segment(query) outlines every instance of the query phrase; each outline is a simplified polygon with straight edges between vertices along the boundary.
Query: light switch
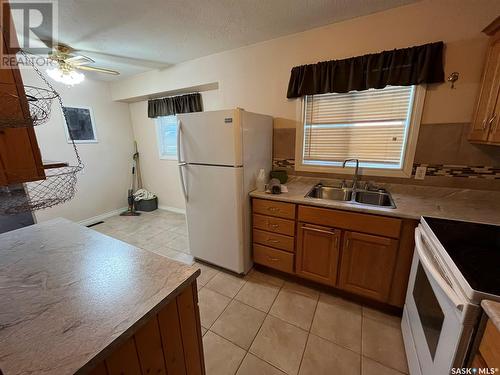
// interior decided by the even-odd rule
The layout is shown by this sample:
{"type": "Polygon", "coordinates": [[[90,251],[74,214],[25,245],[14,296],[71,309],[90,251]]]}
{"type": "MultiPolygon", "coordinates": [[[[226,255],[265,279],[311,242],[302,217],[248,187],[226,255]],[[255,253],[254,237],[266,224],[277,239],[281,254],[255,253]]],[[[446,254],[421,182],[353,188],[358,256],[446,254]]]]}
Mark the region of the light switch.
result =
{"type": "Polygon", "coordinates": [[[416,168],[415,177],[415,179],[419,180],[423,180],[424,179],[426,175],[427,167],[423,166],[420,166],[416,168]]]}

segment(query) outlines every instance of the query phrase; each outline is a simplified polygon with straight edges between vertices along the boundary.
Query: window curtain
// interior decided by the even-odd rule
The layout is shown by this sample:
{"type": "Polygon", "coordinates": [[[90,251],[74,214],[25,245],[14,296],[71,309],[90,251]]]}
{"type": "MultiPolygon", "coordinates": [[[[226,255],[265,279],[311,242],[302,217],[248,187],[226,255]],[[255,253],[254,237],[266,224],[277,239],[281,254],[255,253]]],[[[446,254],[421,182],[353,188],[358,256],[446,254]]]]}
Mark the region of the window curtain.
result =
{"type": "Polygon", "coordinates": [[[202,98],[200,93],[193,93],[184,95],[148,100],[148,118],[154,118],[164,116],[174,115],[180,113],[199,112],[203,111],[202,98]]]}
{"type": "Polygon", "coordinates": [[[344,93],[354,90],[360,91],[372,88],[381,89],[388,85],[395,86],[406,86],[420,84],[440,83],[444,81],[443,58],[443,49],[444,45],[442,41],[403,49],[396,49],[375,54],[371,54],[339,60],[334,60],[299,66],[292,68],[287,94],[287,98],[295,98],[307,95],[330,93],[344,93]]]}

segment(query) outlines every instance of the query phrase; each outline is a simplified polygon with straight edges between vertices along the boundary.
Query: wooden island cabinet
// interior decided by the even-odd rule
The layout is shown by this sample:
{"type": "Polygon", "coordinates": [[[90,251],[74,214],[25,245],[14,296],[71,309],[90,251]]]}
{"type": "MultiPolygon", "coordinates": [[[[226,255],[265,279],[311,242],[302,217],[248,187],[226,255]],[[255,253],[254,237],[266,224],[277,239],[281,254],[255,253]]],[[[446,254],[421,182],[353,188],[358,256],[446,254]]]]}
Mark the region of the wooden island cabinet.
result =
{"type": "Polygon", "coordinates": [[[0,267],[3,271],[0,283],[0,301],[9,301],[0,305],[0,374],[10,375],[31,374],[59,375],[64,374],[121,375],[205,375],[204,357],[196,281],[201,272],[198,267],[184,264],[126,243],[65,219],[58,218],[0,234],[0,267]],[[27,288],[26,278],[32,280],[27,288]]]}
{"type": "Polygon", "coordinates": [[[254,198],[252,203],[253,209],[253,250],[255,263],[283,272],[391,306],[403,307],[414,245],[413,234],[418,221],[377,215],[254,198]]]}
{"type": "Polygon", "coordinates": [[[185,375],[200,375],[205,374],[201,329],[198,304],[196,283],[194,282],[155,315],[150,318],[138,331],[115,349],[102,361],[90,371],[90,375],[162,375],[172,374],[185,375]]]}

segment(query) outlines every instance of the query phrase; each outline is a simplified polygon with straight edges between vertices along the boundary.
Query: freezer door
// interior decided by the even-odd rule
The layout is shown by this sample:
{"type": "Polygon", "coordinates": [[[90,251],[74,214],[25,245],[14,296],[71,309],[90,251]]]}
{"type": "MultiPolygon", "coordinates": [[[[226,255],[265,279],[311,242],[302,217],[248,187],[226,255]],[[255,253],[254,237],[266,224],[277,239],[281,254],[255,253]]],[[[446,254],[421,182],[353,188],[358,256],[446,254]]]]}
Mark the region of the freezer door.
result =
{"type": "Polygon", "coordinates": [[[242,157],[242,137],[240,117],[240,110],[224,110],[184,114],[178,115],[178,119],[180,123],[180,146],[183,160],[188,163],[211,165],[234,166],[240,166],[243,164],[242,157]]]}
{"type": "Polygon", "coordinates": [[[187,193],[189,197],[186,206],[190,251],[194,257],[237,273],[245,273],[245,251],[250,251],[244,247],[242,189],[243,172],[242,168],[197,165],[191,164],[185,167],[184,173],[186,181],[187,193]]]}

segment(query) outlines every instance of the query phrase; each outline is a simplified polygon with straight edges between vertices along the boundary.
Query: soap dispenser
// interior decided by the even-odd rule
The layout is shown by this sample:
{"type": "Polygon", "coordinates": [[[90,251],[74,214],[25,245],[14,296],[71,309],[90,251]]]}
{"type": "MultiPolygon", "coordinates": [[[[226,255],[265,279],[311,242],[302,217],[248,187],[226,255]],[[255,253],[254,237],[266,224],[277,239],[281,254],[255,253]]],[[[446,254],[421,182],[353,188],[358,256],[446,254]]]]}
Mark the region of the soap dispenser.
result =
{"type": "Polygon", "coordinates": [[[258,174],[257,176],[256,183],[257,191],[262,192],[266,191],[265,190],[267,180],[266,176],[265,169],[260,169],[258,174]]]}

